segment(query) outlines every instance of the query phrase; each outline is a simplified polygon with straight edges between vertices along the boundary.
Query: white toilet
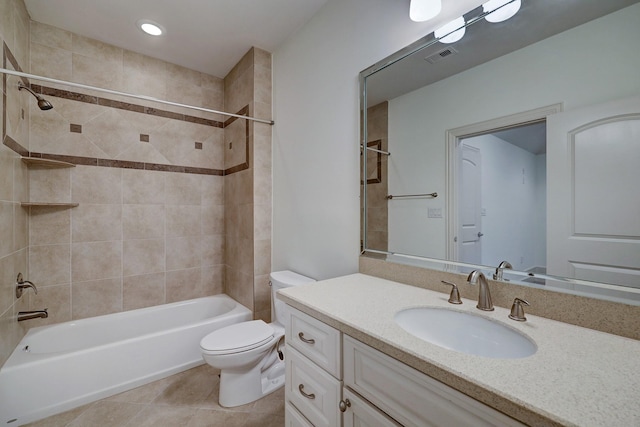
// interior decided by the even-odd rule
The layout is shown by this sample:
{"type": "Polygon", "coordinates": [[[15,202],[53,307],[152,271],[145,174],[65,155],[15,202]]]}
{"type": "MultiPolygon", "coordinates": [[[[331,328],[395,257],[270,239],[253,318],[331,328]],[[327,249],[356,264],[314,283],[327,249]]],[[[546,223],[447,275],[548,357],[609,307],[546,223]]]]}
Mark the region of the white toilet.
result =
{"type": "Polygon", "coordinates": [[[286,305],[276,298],[276,292],[280,289],[314,282],[315,280],[290,271],[271,272],[271,297],[272,323],[268,324],[261,320],[249,321],[224,327],[209,334],[201,340],[200,345],[204,360],[210,365],[221,370],[220,377],[219,404],[224,407],[234,407],[252,402],[280,388],[285,383],[285,366],[278,353],[283,354],[285,325],[288,321],[286,305]]]}

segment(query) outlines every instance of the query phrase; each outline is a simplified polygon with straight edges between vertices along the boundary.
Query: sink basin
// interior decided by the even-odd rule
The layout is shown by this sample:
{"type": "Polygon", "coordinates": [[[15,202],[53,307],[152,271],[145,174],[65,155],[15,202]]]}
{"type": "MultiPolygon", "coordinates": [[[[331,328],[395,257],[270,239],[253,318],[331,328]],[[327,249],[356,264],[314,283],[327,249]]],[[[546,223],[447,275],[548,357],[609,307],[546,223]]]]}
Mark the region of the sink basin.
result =
{"type": "Polygon", "coordinates": [[[502,324],[474,314],[444,308],[430,307],[421,307],[403,310],[395,314],[395,321],[398,325],[411,334],[423,340],[447,349],[459,352],[492,358],[506,359],[513,358],[523,358],[534,354],[537,350],[536,344],[527,337],[516,330],[502,324]]]}

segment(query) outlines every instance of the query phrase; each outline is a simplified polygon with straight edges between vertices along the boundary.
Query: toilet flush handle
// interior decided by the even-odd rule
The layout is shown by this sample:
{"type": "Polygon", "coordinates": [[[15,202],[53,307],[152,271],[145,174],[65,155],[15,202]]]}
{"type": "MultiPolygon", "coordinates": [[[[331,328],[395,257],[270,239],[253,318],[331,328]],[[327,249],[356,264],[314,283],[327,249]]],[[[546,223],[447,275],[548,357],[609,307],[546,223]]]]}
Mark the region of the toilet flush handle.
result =
{"type": "Polygon", "coordinates": [[[279,358],[282,362],[284,359],[284,355],[282,350],[281,349],[281,345],[284,344],[284,336],[282,336],[279,340],[277,344],[276,350],[279,358]]]}

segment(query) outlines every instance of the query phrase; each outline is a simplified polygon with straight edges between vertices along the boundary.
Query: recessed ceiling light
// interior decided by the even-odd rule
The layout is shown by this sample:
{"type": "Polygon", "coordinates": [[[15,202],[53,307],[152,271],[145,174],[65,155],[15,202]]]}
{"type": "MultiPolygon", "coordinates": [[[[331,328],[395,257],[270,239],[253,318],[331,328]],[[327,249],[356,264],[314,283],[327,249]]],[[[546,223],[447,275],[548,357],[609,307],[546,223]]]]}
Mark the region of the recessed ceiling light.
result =
{"type": "Polygon", "coordinates": [[[137,20],[137,26],[143,31],[147,34],[155,36],[159,36],[163,34],[164,30],[162,26],[152,21],[148,20],[137,20]]]}

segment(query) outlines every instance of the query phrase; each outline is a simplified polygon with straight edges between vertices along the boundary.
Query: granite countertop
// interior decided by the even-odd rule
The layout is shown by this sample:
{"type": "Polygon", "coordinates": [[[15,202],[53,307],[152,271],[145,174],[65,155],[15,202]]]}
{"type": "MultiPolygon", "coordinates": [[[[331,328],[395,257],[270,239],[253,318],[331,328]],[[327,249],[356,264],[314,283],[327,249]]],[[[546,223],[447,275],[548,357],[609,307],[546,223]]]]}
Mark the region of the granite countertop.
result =
{"type": "Polygon", "coordinates": [[[362,274],[353,274],[308,285],[288,288],[278,292],[282,300],[308,314],[442,382],[526,424],[540,426],[640,426],[640,341],[626,338],[527,314],[527,322],[518,322],[508,319],[509,310],[499,307],[490,313],[475,309],[476,301],[464,299],[462,305],[448,304],[447,287],[443,285],[443,293],[436,292],[362,274]],[[475,314],[501,322],[525,334],[539,346],[535,355],[519,359],[494,359],[466,354],[446,349],[419,339],[408,333],[394,322],[394,316],[399,310],[422,306],[446,307],[475,314]]]}

